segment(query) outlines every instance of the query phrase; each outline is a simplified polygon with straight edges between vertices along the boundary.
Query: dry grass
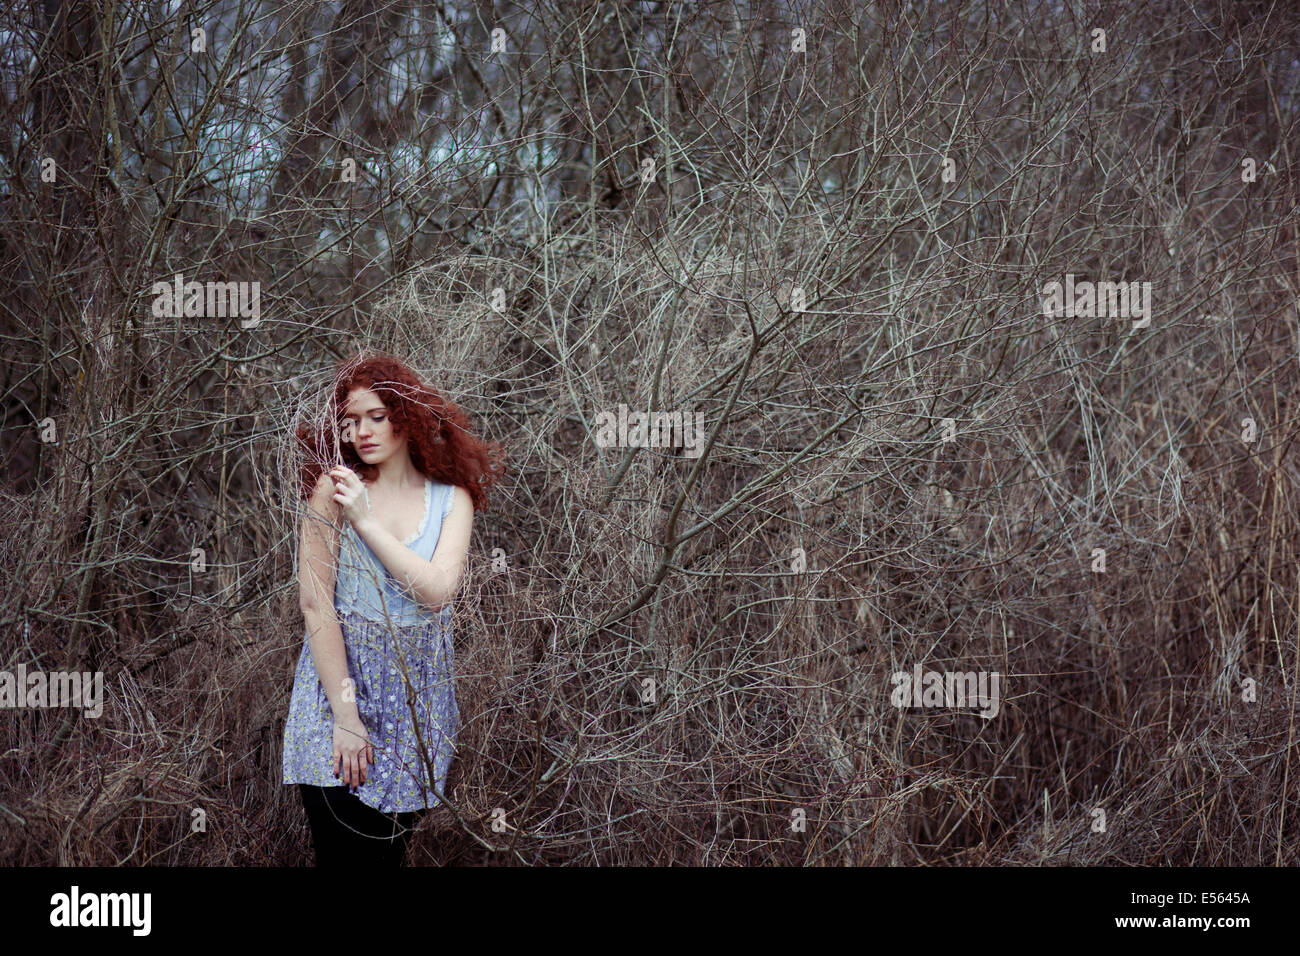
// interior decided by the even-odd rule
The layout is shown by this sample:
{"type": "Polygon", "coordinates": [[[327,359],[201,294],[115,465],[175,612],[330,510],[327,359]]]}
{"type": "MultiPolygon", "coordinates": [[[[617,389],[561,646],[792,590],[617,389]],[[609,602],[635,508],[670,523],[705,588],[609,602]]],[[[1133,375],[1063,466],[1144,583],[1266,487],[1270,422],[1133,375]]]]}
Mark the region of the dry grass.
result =
{"type": "MultiPolygon", "coordinates": [[[[344,216],[337,195],[286,160],[275,181],[287,202],[241,233],[200,202],[152,210],[129,175],[124,207],[89,186],[62,199],[103,211],[110,242],[57,247],[53,199],[6,194],[18,214],[0,237],[7,320],[5,455],[15,466],[0,492],[3,667],[102,669],[109,702],[97,722],[54,710],[10,712],[0,772],[0,843],[7,864],[305,864],[311,853],[297,794],[279,784],[282,729],[302,633],[295,600],[292,423],[317,408],[334,357],[364,345],[403,354],[509,449],[512,470],[479,517],[454,627],[462,730],[445,809],[421,827],[412,862],[472,864],[1296,865],[1299,840],[1295,722],[1300,618],[1297,316],[1294,17],[1273,7],[1218,13],[1210,33],[1179,3],[1108,14],[1109,54],[1087,53],[1094,18],[1033,3],[993,22],[979,3],[947,15],[881,9],[862,35],[848,3],[807,24],[814,56],[790,65],[787,30],[725,5],[695,7],[635,89],[546,69],[547,60],[621,69],[629,34],[665,26],[606,21],[584,33],[548,12],[510,32],[532,59],[477,72],[507,127],[481,131],[508,182],[447,162],[425,209],[363,181],[344,216]],[[263,326],[153,317],[137,290],[175,271],[264,281],[263,326]],[[890,675],[914,667],[1003,674],[1001,713],[893,707],[890,675]],[[707,450],[598,448],[593,417],[618,406],[703,412],[707,450]],[[1043,316],[1042,287],[1065,275],[1153,283],[1153,321],[1043,316]],[[562,164],[538,174],[518,144],[549,123],[550,109],[586,159],[574,186],[562,164]],[[350,253],[312,256],[323,222],[346,224],[350,253]],[[51,415],[63,436],[57,448],[36,443],[34,423],[51,415]],[[401,224],[422,210],[448,227],[432,237],[401,224]],[[656,184],[639,182],[641,155],[660,161],[656,184]],[[1259,179],[1240,181],[1245,155],[1259,157],[1259,179]],[[946,154],[958,158],[956,183],[940,178],[946,154]]],[[[425,136],[370,117],[374,137],[425,136]]],[[[305,132],[298,147],[323,164],[328,148],[305,132]]],[[[371,35],[335,24],[359,48],[371,35]]]]}

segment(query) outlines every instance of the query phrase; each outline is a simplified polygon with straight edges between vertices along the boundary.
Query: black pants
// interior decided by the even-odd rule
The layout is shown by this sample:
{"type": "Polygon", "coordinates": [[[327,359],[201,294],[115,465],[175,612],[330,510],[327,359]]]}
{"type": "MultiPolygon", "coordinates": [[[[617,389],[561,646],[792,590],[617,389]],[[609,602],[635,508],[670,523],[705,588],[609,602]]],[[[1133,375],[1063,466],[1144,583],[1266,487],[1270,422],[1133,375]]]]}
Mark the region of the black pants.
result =
{"type": "Polygon", "coordinates": [[[377,867],[400,867],[403,861],[411,832],[424,810],[386,814],[365,804],[344,785],[326,787],[298,784],[308,818],[318,867],[364,866],[377,867]]]}

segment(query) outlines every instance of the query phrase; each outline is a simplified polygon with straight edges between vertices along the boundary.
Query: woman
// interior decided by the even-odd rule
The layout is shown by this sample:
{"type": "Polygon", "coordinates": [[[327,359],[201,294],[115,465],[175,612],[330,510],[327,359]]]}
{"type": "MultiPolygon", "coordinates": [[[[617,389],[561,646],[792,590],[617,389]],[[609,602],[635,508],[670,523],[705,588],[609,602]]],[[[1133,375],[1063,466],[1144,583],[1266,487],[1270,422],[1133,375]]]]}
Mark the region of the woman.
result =
{"type": "Polygon", "coordinates": [[[306,624],[306,638],[297,666],[284,738],[283,783],[299,785],[319,866],[359,864],[400,866],[415,819],[442,798],[459,716],[454,693],[450,603],[465,567],[474,510],[484,510],[490,485],[501,475],[502,450],[471,435],[466,414],[422,381],[406,364],[389,355],[358,356],[341,365],[325,423],[315,430],[301,427],[297,435],[307,453],[302,472],[302,496],[310,499],[301,530],[299,569],[300,604],[306,624]]]}

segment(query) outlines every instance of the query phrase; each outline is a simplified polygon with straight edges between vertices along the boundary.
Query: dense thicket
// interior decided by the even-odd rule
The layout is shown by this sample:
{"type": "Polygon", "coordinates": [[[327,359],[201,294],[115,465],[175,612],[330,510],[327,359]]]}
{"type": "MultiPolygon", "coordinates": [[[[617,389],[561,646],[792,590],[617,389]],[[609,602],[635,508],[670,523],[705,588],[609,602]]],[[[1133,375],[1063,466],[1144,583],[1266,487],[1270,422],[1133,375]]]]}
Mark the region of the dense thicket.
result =
{"type": "Polygon", "coordinates": [[[953,863],[1296,864],[1298,574],[1296,132],[1300,17],[1283,3],[1167,0],[1143,4],[782,2],[450,4],[422,0],[181,4],[53,1],[0,13],[0,455],[0,630],[4,668],[102,670],[104,715],[34,708],[0,714],[0,848],[10,864],[298,864],[311,855],[297,794],[280,784],[280,739],[303,626],[297,609],[293,426],[320,409],[335,359],[366,346],[402,354],[510,451],[511,471],[475,524],[469,579],[457,602],[456,653],[463,729],[445,809],[420,830],[414,863],[953,863]],[[892,675],[914,669],[1000,674],[1001,708],[988,720],[968,707],[894,707],[892,675]],[[707,438],[697,458],[677,448],[601,447],[594,421],[619,408],[699,412],[707,438]],[[1147,318],[1044,314],[1046,288],[1067,280],[1151,283],[1147,318]],[[257,283],[257,314],[166,315],[154,283],[257,283]]]}

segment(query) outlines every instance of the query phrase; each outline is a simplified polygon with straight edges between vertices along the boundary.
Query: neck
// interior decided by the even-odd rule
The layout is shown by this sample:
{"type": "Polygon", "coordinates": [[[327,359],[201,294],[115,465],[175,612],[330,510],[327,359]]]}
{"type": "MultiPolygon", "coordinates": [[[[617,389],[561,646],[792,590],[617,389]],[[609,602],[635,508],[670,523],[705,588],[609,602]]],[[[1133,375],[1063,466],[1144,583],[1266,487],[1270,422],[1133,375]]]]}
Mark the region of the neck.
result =
{"type": "Polygon", "coordinates": [[[408,454],[393,456],[377,465],[378,472],[370,485],[386,491],[423,484],[424,477],[413,465],[408,454]]]}

